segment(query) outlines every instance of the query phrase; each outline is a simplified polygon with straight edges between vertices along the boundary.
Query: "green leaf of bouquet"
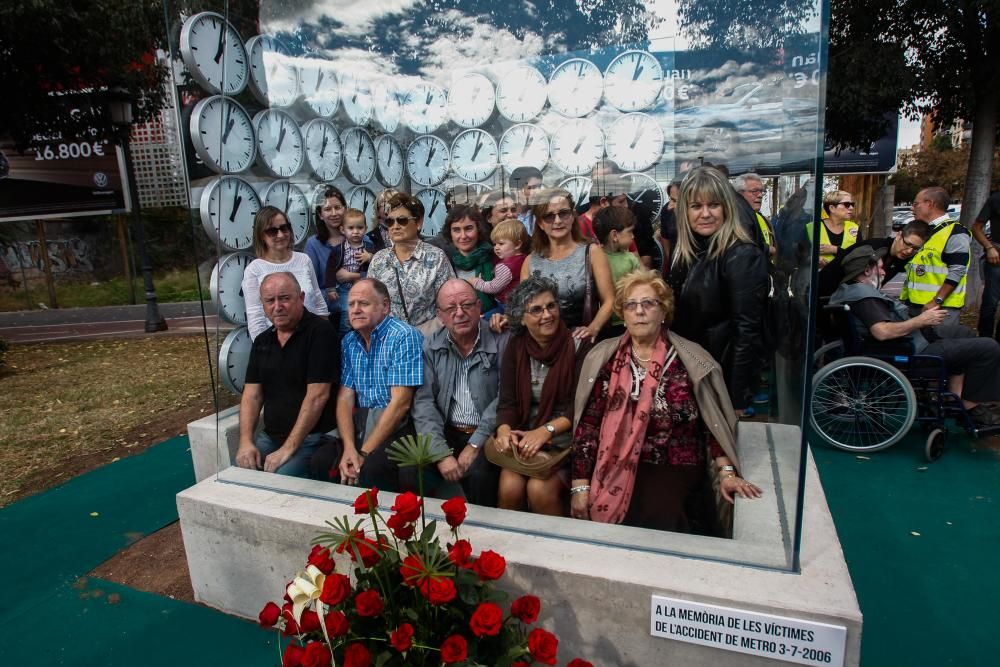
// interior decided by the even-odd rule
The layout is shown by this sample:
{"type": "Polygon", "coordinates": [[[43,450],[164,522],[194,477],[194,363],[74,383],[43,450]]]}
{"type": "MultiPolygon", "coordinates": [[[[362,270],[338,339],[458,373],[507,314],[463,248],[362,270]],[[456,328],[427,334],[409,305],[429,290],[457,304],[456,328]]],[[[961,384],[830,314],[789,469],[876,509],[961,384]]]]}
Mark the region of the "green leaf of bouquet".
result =
{"type": "Polygon", "coordinates": [[[458,596],[461,601],[471,606],[476,606],[479,601],[479,592],[476,586],[465,585],[457,586],[458,596]]]}
{"type": "Polygon", "coordinates": [[[434,441],[430,434],[423,434],[418,436],[408,435],[403,437],[390,444],[387,449],[387,457],[401,467],[425,467],[441,461],[453,453],[443,441],[434,441]]]}
{"type": "Polygon", "coordinates": [[[382,667],[393,657],[391,651],[384,651],[376,657],[375,667],[382,667]]]}
{"type": "Polygon", "coordinates": [[[408,607],[403,610],[403,612],[410,620],[417,621],[419,620],[419,614],[414,608],[408,607]]]}

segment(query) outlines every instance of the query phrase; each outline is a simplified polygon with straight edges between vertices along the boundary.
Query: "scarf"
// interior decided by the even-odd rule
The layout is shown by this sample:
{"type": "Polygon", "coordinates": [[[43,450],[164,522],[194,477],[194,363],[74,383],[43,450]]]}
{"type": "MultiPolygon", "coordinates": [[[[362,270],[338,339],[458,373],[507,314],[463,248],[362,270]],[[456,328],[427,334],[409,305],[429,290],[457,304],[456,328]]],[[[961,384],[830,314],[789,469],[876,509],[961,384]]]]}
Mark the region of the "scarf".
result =
{"type": "Polygon", "coordinates": [[[576,348],[569,330],[561,320],[554,338],[544,350],[527,332],[510,338],[506,354],[512,355],[515,362],[515,385],[517,389],[515,409],[520,427],[527,427],[530,416],[532,399],[531,382],[531,358],[549,367],[549,371],[543,383],[535,422],[527,428],[536,428],[549,421],[556,406],[565,405],[571,402],[575,393],[576,348]]]}
{"type": "MultiPolygon", "coordinates": [[[[494,279],[494,253],[491,243],[481,243],[470,254],[464,255],[454,247],[450,247],[451,262],[456,270],[473,271],[474,275],[487,282],[494,279]]],[[[494,307],[495,303],[491,296],[477,290],[477,295],[481,301],[483,313],[494,307]]]]}
{"type": "Polygon", "coordinates": [[[612,359],[611,376],[608,389],[606,412],[601,424],[596,464],[592,477],[590,495],[590,513],[593,520],[608,523],[621,523],[626,516],[633,493],[636,474],[654,399],[660,380],[676,356],[676,351],[671,349],[664,328],[657,339],[636,401],[631,400],[633,376],[631,365],[632,348],[630,334],[626,333],[612,359]]]}

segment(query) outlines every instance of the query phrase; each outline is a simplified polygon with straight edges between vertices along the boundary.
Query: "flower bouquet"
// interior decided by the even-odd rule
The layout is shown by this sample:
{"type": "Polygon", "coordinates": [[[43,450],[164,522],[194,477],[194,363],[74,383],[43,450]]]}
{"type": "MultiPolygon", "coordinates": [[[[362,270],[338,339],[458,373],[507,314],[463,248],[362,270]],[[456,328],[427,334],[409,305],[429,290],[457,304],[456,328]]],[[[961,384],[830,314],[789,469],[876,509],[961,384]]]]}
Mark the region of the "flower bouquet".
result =
{"type": "MultiPolygon", "coordinates": [[[[289,641],[282,652],[280,637],[278,647],[283,667],[380,667],[398,665],[467,665],[523,667],[533,664],[556,665],[559,638],[542,628],[531,628],[540,614],[540,600],[532,595],[520,596],[504,609],[507,594],[494,587],[507,568],[503,556],[489,549],[475,556],[468,540],[459,538],[459,529],[466,516],[465,500],[456,496],[441,505],[452,536],[443,547],[437,535],[437,521],[428,522],[423,512],[423,486],[419,496],[409,492],[398,495],[387,520],[378,509],[378,489],[366,489],[354,502],[355,514],[366,515],[353,523],[347,516],[328,523],[332,530],[316,537],[305,567],[286,587],[283,606],[270,601],[259,614],[260,625],[274,628],[289,641]],[[352,572],[337,572],[334,554],[349,556],[352,572]]],[[[401,466],[416,466],[421,483],[423,469],[451,454],[448,449],[425,436],[405,438],[390,445],[389,456],[401,466]]],[[[575,658],[566,667],[591,667],[591,663],[575,658]]]]}

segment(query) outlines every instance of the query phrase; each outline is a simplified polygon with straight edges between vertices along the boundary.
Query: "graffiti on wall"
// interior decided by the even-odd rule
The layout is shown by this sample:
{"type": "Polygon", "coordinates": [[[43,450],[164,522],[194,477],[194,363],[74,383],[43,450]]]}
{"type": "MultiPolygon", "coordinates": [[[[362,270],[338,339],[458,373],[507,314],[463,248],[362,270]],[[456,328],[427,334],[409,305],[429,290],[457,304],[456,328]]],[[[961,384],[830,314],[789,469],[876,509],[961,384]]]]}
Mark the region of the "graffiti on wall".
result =
{"type": "MultiPolygon", "coordinates": [[[[94,271],[92,252],[88,243],[82,239],[75,237],[70,239],[52,240],[47,241],[47,250],[53,274],[89,273],[94,271]]],[[[45,271],[41,247],[38,241],[28,241],[16,241],[9,244],[0,245],[0,255],[11,271],[16,274],[22,269],[26,272],[45,271]]]]}

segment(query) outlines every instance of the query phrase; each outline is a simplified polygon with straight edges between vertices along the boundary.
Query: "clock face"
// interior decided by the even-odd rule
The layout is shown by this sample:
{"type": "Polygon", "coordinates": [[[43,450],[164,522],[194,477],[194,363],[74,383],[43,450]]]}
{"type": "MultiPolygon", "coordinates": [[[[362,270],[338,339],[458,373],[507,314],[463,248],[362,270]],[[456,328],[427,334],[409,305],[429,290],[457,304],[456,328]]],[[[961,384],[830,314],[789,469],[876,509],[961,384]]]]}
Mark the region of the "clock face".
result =
{"type": "Polygon", "coordinates": [[[449,114],[452,120],[461,127],[470,128],[478,127],[486,123],[492,116],[495,108],[496,96],[493,84],[486,76],[476,73],[470,73],[457,78],[452,85],[448,94],[448,102],[449,114]]]}
{"type": "Polygon", "coordinates": [[[224,321],[238,325],[246,325],[247,321],[246,308],[242,285],[243,274],[245,269],[255,257],[246,251],[223,255],[213,269],[210,281],[210,292],[218,314],[224,321]]]}
{"type": "Polygon", "coordinates": [[[629,200],[630,207],[637,216],[646,215],[648,220],[652,224],[660,214],[665,201],[663,190],[653,178],[645,174],[639,173],[628,173],[621,177],[627,185],[627,196],[629,200]]]}
{"type": "Polygon", "coordinates": [[[294,244],[301,244],[306,240],[311,222],[312,213],[307,196],[298,187],[287,180],[281,180],[270,183],[262,193],[263,204],[273,206],[283,211],[293,229],[294,244]]]}
{"type": "Polygon", "coordinates": [[[223,384],[232,392],[238,394],[242,393],[245,382],[245,375],[252,345],[252,341],[246,327],[240,327],[231,331],[227,336],[220,347],[219,354],[219,362],[220,378],[223,384]]]}
{"type": "Polygon", "coordinates": [[[379,182],[386,187],[397,187],[401,182],[404,174],[403,151],[398,141],[392,135],[386,134],[380,137],[376,144],[376,153],[377,177],[379,182]]]}
{"type": "Polygon", "coordinates": [[[375,119],[382,130],[387,133],[394,133],[399,128],[402,111],[399,95],[394,85],[385,81],[377,83],[373,88],[372,93],[375,119]]]}
{"type": "Polygon", "coordinates": [[[333,116],[338,108],[340,97],[340,89],[338,78],[333,69],[325,60],[311,59],[300,64],[298,69],[299,75],[299,88],[306,105],[312,113],[323,118],[329,118],[333,116]]]}
{"type": "Polygon", "coordinates": [[[213,94],[235,95],[241,92],[247,84],[248,72],[248,59],[241,35],[220,15],[213,12],[203,12],[187,18],[181,30],[180,47],[182,59],[188,71],[201,87],[213,94]]]}
{"type": "Polygon", "coordinates": [[[253,123],[257,139],[257,162],[269,175],[279,178],[288,178],[300,170],[304,161],[304,141],[299,127],[289,114],[277,109],[268,109],[258,113],[254,118],[253,123]]]}
{"type": "Polygon", "coordinates": [[[193,109],[190,119],[190,131],[192,143],[199,158],[212,169],[220,173],[239,173],[246,170],[253,162],[256,152],[253,124],[250,117],[240,104],[231,98],[216,95],[199,101],[193,109]]]}
{"type": "Polygon", "coordinates": [[[542,74],[535,68],[528,66],[521,66],[513,69],[504,75],[500,80],[496,93],[496,102],[498,110],[503,117],[515,123],[525,122],[533,119],[540,114],[547,100],[547,83],[542,74]]]}
{"type": "Polygon", "coordinates": [[[501,163],[507,171],[513,171],[516,167],[531,166],[541,169],[546,165],[549,155],[549,138],[541,128],[531,124],[523,123],[512,126],[503,134],[499,143],[499,154],[501,163]]]}
{"type": "Polygon", "coordinates": [[[481,181],[493,174],[498,165],[499,150],[496,140],[487,132],[477,129],[462,131],[453,142],[451,151],[452,167],[456,174],[466,181],[481,181]]]}
{"type": "Polygon", "coordinates": [[[299,93],[298,74],[297,70],[290,60],[287,49],[272,36],[258,36],[252,37],[246,45],[250,66],[249,86],[252,93],[261,104],[280,107],[288,107],[296,101],[299,93]]]}
{"type": "Polygon", "coordinates": [[[241,178],[230,176],[224,176],[213,181],[204,188],[201,195],[199,210],[202,223],[209,237],[230,251],[245,250],[253,246],[253,230],[254,218],[261,207],[260,199],[252,186],[241,178]]]}
{"type": "Polygon", "coordinates": [[[566,179],[559,183],[559,188],[563,189],[571,193],[573,201],[576,205],[580,205],[590,199],[593,180],[589,177],[579,176],[575,176],[566,179]]]}
{"type": "Polygon", "coordinates": [[[591,119],[573,119],[564,123],[552,134],[550,152],[553,163],[568,174],[580,175],[590,173],[604,154],[604,135],[598,124],[591,119]]]}
{"type": "Polygon", "coordinates": [[[376,194],[370,189],[363,186],[357,186],[350,189],[346,195],[348,207],[358,209],[364,213],[367,227],[371,228],[374,220],[376,194]]]}
{"type": "Polygon", "coordinates": [[[374,144],[368,132],[361,128],[355,127],[344,132],[341,138],[344,154],[345,175],[353,182],[359,184],[365,184],[372,180],[375,171],[376,161],[374,144]]]}
{"type": "Polygon", "coordinates": [[[313,119],[304,125],[303,131],[305,146],[305,155],[309,165],[312,170],[321,181],[333,181],[341,171],[343,160],[343,152],[340,138],[333,123],[325,119],[313,119]]]}
{"type": "Polygon", "coordinates": [[[561,114],[568,117],[582,117],[594,110],[600,102],[603,95],[603,79],[600,71],[594,64],[587,60],[576,58],[560,64],[551,75],[548,86],[548,97],[551,107],[561,114]]]}
{"type": "Polygon", "coordinates": [[[445,194],[442,190],[435,188],[427,188],[417,192],[415,196],[423,204],[425,211],[421,234],[425,238],[430,238],[439,233],[443,226],[447,215],[447,211],[445,203],[445,194]]]}
{"type": "Polygon", "coordinates": [[[415,132],[422,134],[433,132],[441,126],[447,120],[447,97],[443,89],[431,82],[421,82],[408,91],[402,100],[403,118],[406,124],[415,132]]]}
{"type": "Polygon", "coordinates": [[[655,104],[662,88],[663,80],[662,67],[653,55],[646,51],[632,50],[620,54],[611,61],[604,74],[604,89],[605,99],[615,108],[626,112],[652,108],[655,104]]]}
{"type": "Polygon", "coordinates": [[[435,185],[443,181],[447,176],[450,164],[449,149],[443,140],[433,135],[424,135],[415,139],[408,148],[406,161],[408,173],[413,181],[420,185],[427,186],[435,185]]]}
{"type": "Polygon", "coordinates": [[[608,157],[625,171],[638,171],[647,169],[657,163],[661,156],[664,140],[663,128],[651,117],[644,113],[632,113],[619,117],[609,128],[605,143],[608,157]]]}
{"type": "Polygon", "coordinates": [[[353,75],[346,74],[341,77],[340,95],[343,107],[349,119],[356,125],[363,126],[371,120],[373,112],[373,103],[371,93],[366,84],[353,75]]]}

